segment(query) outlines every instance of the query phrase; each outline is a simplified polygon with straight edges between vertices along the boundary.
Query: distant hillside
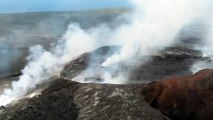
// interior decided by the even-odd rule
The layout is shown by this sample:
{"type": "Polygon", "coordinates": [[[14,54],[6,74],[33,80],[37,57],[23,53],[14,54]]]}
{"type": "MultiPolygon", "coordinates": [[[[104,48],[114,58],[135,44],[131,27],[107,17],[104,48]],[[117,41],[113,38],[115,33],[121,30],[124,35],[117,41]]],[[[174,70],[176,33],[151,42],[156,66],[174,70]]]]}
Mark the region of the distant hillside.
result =
{"type": "Polygon", "coordinates": [[[92,22],[93,23],[109,22],[109,20],[111,20],[115,17],[120,14],[125,13],[130,11],[130,9],[126,8],[113,8],[109,9],[90,10],[80,11],[68,11],[48,12],[38,12],[18,13],[14,13],[4,14],[0,14],[0,34],[12,29],[12,28],[16,28],[16,29],[22,25],[30,27],[30,26],[34,26],[40,22],[48,21],[51,22],[58,22],[58,24],[63,23],[68,23],[72,21],[74,22],[78,22],[80,24],[85,28],[93,26],[92,22]]]}
{"type": "MultiPolygon", "coordinates": [[[[20,13],[0,14],[0,43],[2,38],[6,39],[5,41],[9,42],[8,40],[12,39],[13,44],[15,42],[13,38],[16,38],[16,43],[18,39],[18,41],[22,41],[26,42],[25,37],[29,36],[34,38],[35,36],[39,36],[39,39],[37,39],[38,42],[40,38],[46,37],[50,38],[54,38],[63,34],[67,27],[70,22],[78,23],[80,24],[82,28],[86,29],[92,27],[93,27],[102,23],[109,23],[113,24],[113,20],[118,16],[121,14],[126,13],[130,11],[130,9],[126,8],[113,8],[111,9],[90,10],[84,11],[67,11],[61,12],[63,11],[57,12],[38,12],[20,13]],[[21,34],[24,34],[28,36],[24,36],[21,34]],[[22,40],[19,40],[20,36],[22,40]]],[[[17,46],[18,43],[15,45],[17,46]]]]}

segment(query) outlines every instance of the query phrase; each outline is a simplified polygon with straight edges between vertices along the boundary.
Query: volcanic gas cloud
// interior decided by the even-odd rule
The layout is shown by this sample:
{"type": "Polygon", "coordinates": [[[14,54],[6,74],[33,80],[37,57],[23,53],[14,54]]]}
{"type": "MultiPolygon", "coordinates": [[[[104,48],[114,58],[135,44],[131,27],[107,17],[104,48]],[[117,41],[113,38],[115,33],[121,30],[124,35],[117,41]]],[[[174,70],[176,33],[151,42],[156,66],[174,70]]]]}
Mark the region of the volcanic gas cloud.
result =
{"type": "MultiPolygon", "coordinates": [[[[102,46],[112,45],[116,45],[120,46],[120,49],[116,50],[113,55],[107,58],[99,67],[108,68],[107,70],[101,70],[98,76],[102,79],[101,83],[122,83],[128,80],[128,73],[134,68],[134,64],[123,72],[122,68],[120,64],[123,63],[127,64],[129,63],[133,64],[139,62],[134,58],[139,56],[144,59],[140,60],[140,64],[142,64],[150,54],[157,54],[158,52],[166,47],[171,46],[178,41],[178,36],[181,30],[190,24],[199,23],[207,26],[207,32],[203,40],[202,39],[203,44],[197,47],[204,52],[202,54],[211,58],[213,44],[212,40],[213,30],[212,22],[213,18],[212,14],[213,10],[212,6],[213,2],[212,0],[142,0],[128,0],[134,6],[133,10],[129,15],[120,16],[128,21],[115,28],[111,28],[106,24],[102,24],[96,27],[85,30],[81,29],[80,24],[72,23],[68,26],[67,30],[63,36],[53,48],[49,51],[45,50],[41,45],[31,47],[30,52],[31,53],[28,58],[28,63],[22,71],[23,75],[20,76],[19,80],[12,83],[12,88],[6,89],[0,97],[0,105],[6,105],[12,101],[20,98],[34,91],[38,85],[49,82],[48,78],[58,75],[63,68],[65,64],[81,54],[95,49],[102,46]],[[113,74],[115,69],[117,74],[113,74]]],[[[93,63],[91,60],[91,65],[83,72],[86,77],[87,75],[87,71],[94,73],[90,67],[93,63]]],[[[211,61],[205,64],[212,64],[211,61]]],[[[92,57],[97,58],[97,54],[92,57]]],[[[202,66],[198,67],[202,69],[202,66]]]]}

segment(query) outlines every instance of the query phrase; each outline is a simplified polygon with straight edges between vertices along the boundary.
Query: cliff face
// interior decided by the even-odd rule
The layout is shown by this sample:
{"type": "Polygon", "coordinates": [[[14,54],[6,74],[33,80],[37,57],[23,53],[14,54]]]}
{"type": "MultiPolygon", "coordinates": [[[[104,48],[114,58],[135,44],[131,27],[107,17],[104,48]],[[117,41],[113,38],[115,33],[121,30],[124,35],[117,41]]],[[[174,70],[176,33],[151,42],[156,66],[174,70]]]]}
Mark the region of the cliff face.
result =
{"type": "Polygon", "coordinates": [[[213,70],[203,70],[191,76],[182,77],[178,77],[162,81],[156,82],[149,84],[144,87],[142,92],[145,96],[145,100],[153,107],[158,109],[163,113],[171,118],[175,120],[212,120],[213,118],[213,85],[213,70]]]}

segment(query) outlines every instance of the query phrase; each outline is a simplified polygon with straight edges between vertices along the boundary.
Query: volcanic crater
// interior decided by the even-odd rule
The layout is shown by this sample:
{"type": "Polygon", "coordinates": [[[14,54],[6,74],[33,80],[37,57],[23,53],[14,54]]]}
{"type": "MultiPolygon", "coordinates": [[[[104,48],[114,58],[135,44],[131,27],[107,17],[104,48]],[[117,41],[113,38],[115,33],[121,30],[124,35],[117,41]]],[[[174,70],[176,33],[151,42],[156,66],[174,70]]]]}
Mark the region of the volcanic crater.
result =
{"type": "Polygon", "coordinates": [[[163,50],[158,54],[149,56],[149,60],[142,64],[139,64],[131,73],[128,81],[122,85],[100,83],[99,78],[95,76],[88,81],[84,78],[81,83],[72,81],[76,76],[80,75],[88,66],[91,61],[95,61],[91,67],[101,69],[100,64],[109,56],[113,54],[114,49],[120,49],[116,46],[106,46],[97,49],[91,52],[85,53],[68,63],[60,74],[60,76],[50,78],[52,82],[45,87],[41,93],[30,98],[24,98],[13,104],[0,108],[0,112],[1,120],[77,120],[107,120],[111,119],[146,120],[194,120],[212,120],[213,106],[212,102],[213,98],[213,70],[209,69],[201,71],[193,75],[190,70],[191,66],[195,61],[208,60],[208,58],[203,58],[202,53],[198,50],[191,49],[180,46],[169,47],[163,50]],[[95,60],[91,57],[95,54],[99,54],[99,58],[95,60]]]}

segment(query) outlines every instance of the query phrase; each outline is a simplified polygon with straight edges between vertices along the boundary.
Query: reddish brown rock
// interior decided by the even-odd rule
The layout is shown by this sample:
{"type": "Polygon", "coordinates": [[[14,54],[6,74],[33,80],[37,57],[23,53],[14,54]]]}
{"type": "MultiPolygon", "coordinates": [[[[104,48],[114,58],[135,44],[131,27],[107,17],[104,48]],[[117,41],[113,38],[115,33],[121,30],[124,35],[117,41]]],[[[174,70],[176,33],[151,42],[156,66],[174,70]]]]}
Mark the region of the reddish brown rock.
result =
{"type": "Polygon", "coordinates": [[[145,100],[153,107],[158,109],[164,114],[168,116],[174,120],[213,120],[213,70],[203,70],[193,75],[184,77],[178,77],[166,80],[156,82],[148,84],[143,90],[141,94],[145,95],[145,100]]]}

